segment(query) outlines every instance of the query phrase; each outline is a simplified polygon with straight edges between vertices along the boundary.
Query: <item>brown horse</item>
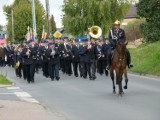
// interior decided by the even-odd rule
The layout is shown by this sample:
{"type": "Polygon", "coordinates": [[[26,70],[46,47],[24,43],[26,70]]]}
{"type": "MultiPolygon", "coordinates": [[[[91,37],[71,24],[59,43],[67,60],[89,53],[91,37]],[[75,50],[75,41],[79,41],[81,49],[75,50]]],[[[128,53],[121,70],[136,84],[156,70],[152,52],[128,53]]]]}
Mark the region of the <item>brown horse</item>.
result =
{"type": "Polygon", "coordinates": [[[126,57],[126,44],[127,46],[128,42],[123,42],[120,40],[118,40],[117,45],[113,53],[112,62],[111,61],[110,72],[110,76],[112,80],[113,84],[113,91],[114,95],[116,93],[115,88],[114,75],[114,71],[115,69],[116,77],[116,83],[119,87],[119,95],[121,95],[122,97],[123,91],[122,85],[123,75],[125,76],[125,84],[124,89],[127,89],[127,86],[128,80],[126,68],[127,64],[126,57]]]}

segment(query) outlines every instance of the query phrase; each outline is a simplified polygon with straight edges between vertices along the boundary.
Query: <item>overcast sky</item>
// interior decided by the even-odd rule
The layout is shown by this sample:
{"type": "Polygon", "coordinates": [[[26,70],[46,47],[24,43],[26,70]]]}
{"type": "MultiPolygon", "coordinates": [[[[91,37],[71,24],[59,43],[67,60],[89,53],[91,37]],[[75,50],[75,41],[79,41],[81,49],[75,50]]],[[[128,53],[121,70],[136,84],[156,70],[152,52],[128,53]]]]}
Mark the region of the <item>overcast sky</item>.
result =
{"type": "MultiPolygon", "coordinates": [[[[49,0],[50,8],[50,14],[53,14],[55,19],[56,25],[58,28],[62,26],[61,21],[62,14],[61,7],[62,3],[63,5],[63,0],[49,0]]],[[[15,0],[1,0],[0,9],[0,23],[1,25],[5,25],[7,23],[6,18],[3,12],[3,6],[7,4],[8,5],[12,4],[14,1],[15,0]]],[[[45,4],[45,0],[40,0],[41,2],[44,6],[44,9],[46,5],[45,4]]]]}

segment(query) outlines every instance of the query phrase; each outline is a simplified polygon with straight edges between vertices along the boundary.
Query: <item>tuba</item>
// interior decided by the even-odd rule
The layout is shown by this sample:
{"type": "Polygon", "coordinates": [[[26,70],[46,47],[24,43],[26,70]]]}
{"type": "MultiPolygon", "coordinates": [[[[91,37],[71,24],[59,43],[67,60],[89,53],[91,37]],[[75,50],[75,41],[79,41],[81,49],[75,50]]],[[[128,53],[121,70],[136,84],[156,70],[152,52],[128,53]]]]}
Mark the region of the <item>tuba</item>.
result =
{"type": "Polygon", "coordinates": [[[89,35],[94,38],[99,38],[102,34],[102,29],[98,26],[93,26],[90,28],[88,28],[89,32],[89,35]]]}

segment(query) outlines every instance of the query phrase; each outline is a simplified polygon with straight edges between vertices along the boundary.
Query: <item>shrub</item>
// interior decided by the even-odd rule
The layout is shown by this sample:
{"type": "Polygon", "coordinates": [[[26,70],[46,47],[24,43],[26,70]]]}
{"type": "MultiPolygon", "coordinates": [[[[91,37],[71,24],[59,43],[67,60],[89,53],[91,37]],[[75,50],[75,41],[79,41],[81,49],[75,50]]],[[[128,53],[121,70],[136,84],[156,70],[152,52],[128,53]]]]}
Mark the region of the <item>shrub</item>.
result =
{"type": "Polygon", "coordinates": [[[134,41],[134,40],[142,38],[143,36],[141,32],[140,26],[142,22],[143,23],[144,20],[138,19],[136,20],[132,21],[134,22],[130,22],[126,25],[128,26],[125,26],[124,30],[125,28],[126,37],[128,41],[134,41]]]}

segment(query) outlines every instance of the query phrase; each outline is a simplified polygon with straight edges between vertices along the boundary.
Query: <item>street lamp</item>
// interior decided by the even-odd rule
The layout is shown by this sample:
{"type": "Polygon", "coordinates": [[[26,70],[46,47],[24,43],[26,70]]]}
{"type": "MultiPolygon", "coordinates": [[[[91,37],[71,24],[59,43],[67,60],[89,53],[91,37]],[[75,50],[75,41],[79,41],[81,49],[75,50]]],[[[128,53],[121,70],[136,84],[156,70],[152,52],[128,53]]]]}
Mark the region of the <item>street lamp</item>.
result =
{"type": "Polygon", "coordinates": [[[11,14],[5,13],[4,14],[8,15],[6,16],[11,16],[12,18],[12,41],[14,41],[14,20],[13,11],[12,9],[11,14]]]}

